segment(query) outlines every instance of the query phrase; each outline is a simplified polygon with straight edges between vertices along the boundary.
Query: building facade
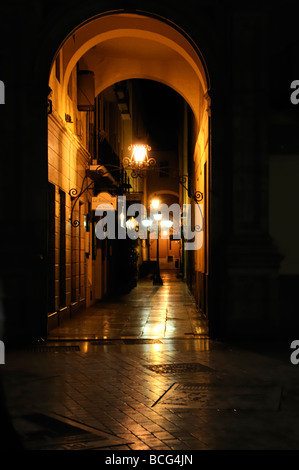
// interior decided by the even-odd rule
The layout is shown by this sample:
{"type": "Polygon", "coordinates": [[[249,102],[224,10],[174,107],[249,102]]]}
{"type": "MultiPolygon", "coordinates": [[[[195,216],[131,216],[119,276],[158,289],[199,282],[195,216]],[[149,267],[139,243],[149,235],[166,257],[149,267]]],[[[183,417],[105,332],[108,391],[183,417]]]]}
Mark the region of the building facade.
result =
{"type": "MultiPolygon", "coordinates": [[[[181,174],[187,173],[192,183],[192,191],[202,191],[205,217],[204,250],[187,254],[185,274],[201,308],[208,316],[211,337],[241,337],[287,335],[299,326],[295,295],[299,275],[297,243],[298,226],[296,221],[297,199],[294,188],[298,151],[294,130],[297,124],[296,108],[290,101],[290,85],[298,72],[296,57],[296,19],[294,2],[285,2],[283,9],[273,6],[270,11],[265,3],[240,5],[188,1],[174,6],[172,2],[96,1],[63,3],[32,0],[21,5],[13,2],[2,7],[1,24],[1,81],[5,86],[5,104],[1,104],[1,187],[2,277],[7,340],[16,341],[46,337],[49,315],[53,321],[83,304],[87,306],[103,294],[95,292],[94,266],[101,257],[92,258],[92,237],[87,239],[91,197],[87,191],[76,201],[73,220],[80,220],[79,228],[69,223],[74,201],[69,190],[79,190],[86,174],[86,168],[96,154],[94,111],[78,108],[78,96],[82,106],[88,106],[78,91],[78,76],[83,84],[94,73],[94,97],[98,97],[113,84],[132,79],[143,78],[160,81],[178,92],[190,107],[183,110],[181,152],[181,174]]],[[[109,129],[109,144],[117,156],[128,144],[119,127],[114,137],[109,129]]],[[[103,292],[110,273],[100,262],[103,292]]],[[[114,126],[130,127],[129,121],[113,119],[114,126]]],[[[192,200],[188,191],[178,196],[185,202],[192,200]]]]}
{"type": "MultiPolygon", "coordinates": [[[[105,191],[114,196],[131,193],[144,195],[142,182],[130,178],[127,172],[120,170],[122,157],[127,154],[135,131],[138,107],[134,100],[133,85],[128,81],[111,85],[96,96],[93,71],[79,69],[84,59],[76,64],[70,76],[68,85],[64,95],[62,71],[65,50],[63,46],[56,56],[50,75],[48,100],[48,200],[49,208],[48,231],[49,235],[48,288],[48,311],[47,332],[74,315],[79,311],[112,294],[117,294],[123,281],[115,278],[114,267],[116,260],[120,263],[120,251],[126,252],[126,247],[118,248],[116,242],[109,239],[99,240],[96,234],[96,226],[99,220],[93,205],[93,198],[105,191]]],[[[124,271],[130,267],[123,265],[123,277],[130,277],[124,271]]],[[[139,258],[142,263],[142,249],[139,258]]]]}

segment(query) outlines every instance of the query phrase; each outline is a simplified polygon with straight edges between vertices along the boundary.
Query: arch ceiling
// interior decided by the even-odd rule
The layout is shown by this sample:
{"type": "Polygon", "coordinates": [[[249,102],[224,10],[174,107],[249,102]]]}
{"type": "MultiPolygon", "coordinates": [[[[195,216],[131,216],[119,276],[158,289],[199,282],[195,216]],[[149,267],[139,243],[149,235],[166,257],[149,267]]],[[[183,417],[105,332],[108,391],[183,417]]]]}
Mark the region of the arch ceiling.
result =
{"type": "Polygon", "coordinates": [[[192,109],[197,122],[199,122],[205,95],[209,87],[202,60],[189,41],[178,31],[162,21],[149,17],[130,14],[115,14],[94,19],[80,27],[67,38],[63,45],[63,86],[66,91],[71,72],[80,60],[80,68],[95,71],[95,89],[96,95],[118,81],[135,78],[144,78],[158,81],[171,87],[185,99],[192,109]]]}

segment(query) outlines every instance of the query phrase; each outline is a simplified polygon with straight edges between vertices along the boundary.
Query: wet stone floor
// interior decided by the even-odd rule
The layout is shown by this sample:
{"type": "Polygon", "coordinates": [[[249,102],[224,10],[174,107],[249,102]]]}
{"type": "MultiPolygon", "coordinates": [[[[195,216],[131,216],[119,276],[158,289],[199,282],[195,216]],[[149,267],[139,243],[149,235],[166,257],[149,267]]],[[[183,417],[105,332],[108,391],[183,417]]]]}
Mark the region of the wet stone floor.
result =
{"type": "Polygon", "coordinates": [[[145,339],[170,338],[203,335],[208,336],[206,319],[200,316],[193,297],[190,293],[186,284],[176,277],[176,271],[168,271],[162,272],[163,286],[157,286],[148,278],[140,280],[135,288],[128,294],[114,300],[102,301],[90,308],[83,314],[75,316],[70,322],[66,322],[50,331],[49,339],[68,339],[72,338],[87,339],[119,339],[124,338],[145,339]]]}
{"type": "Polygon", "coordinates": [[[6,356],[6,364],[0,368],[9,415],[25,449],[42,450],[162,450],[166,452],[177,450],[299,450],[299,432],[297,425],[299,410],[299,385],[297,368],[289,361],[288,350],[279,356],[213,341],[207,335],[206,320],[200,317],[193,299],[184,283],[165,272],[163,286],[157,288],[147,280],[143,282],[120,302],[104,302],[81,314],[52,331],[47,341],[28,349],[9,351],[6,356]]]}

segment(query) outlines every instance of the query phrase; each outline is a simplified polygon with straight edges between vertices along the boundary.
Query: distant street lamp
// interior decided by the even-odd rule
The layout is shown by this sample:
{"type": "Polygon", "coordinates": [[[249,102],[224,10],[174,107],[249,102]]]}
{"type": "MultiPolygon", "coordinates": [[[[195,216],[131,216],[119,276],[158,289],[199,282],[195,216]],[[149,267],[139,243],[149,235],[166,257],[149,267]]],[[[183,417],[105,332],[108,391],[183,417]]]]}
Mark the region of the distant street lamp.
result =
{"type": "Polygon", "coordinates": [[[160,275],[159,255],[159,240],[160,226],[160,222],[162,218],[162,216],[161,212],[158,212],[153,215],[154,218],[157,222],[158,229],[157,230],[157,257],[155,270],[153,276],[153,285],[163,285],[163,281],[160,275]]]}
{"type": "Polygon", "coordinates": [[[133,216],[131,217],[126,221],[126,225],[127,229],[131,230],[135,229],[135,231],[138,231],[138,223],[136,219],[133,216]]]}
{"type": "Polygon", "coordinates": [[[171,228],[173,226],[173,222],[170,220],[163,220],[165,221],[161,221],[161,226],[167,228],[171,228]]]}
{"type": "Polygon", "coordinates": [[[146,238],[147,244],[147,260],[150,261],[150,248],[149,235],[149,231],[152,224],[152,220],[149,218],[142,220],[142,224],[147,230],[147,240],[146,238]]]}
{"type": "Polygon", "coordinates": [[[152,224],[152,220],[150,219],[144,219],[146,220],[142,220],[142,224],[147,228],[149,228],[152,224]]]}
{"type": "Polygon", "coordinates": [[[151,207],[152,205],[153,209],[158,209],[160,204],[160,200],[158,199],[153,199],[151,202],[151,207]]]}
{"type": "MultiPolygon", "coordinates": [[[[159,251],[160,226],[161,223],[161,227],[169,228],[173,225],[172,221],[168,220],[162,220],[162,213],[159,211],[153,214],[154,219],[157,223],[157,247],[156,262],[155,269],[153,275],[153,284],[156,285],[163,285],[163,281],[160,275],[159,251]]],[[[151,201],[151,207],[156,210],[159,209],[160,203],[160,199],[156,198],[151,201]]]]}

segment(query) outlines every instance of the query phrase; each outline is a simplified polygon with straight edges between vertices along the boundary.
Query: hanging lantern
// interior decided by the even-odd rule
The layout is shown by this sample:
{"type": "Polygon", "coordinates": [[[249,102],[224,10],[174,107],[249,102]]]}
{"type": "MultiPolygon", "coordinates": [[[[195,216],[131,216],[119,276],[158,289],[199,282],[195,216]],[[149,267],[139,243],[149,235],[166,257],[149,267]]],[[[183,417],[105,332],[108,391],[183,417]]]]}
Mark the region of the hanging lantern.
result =
{"type": "Polygon", "coordinates": [[[142,172],[149,168],[153,168],[156,164],[156,160],[153,158],[148,156],[148,152],[152,149],[150,146],[143,144],[135,144],[128,147],[131,153],[131,157],[125,157],[123,160],[123,165],[125,169],[132,169],[132,177],[143,176],[142,172]]]}

